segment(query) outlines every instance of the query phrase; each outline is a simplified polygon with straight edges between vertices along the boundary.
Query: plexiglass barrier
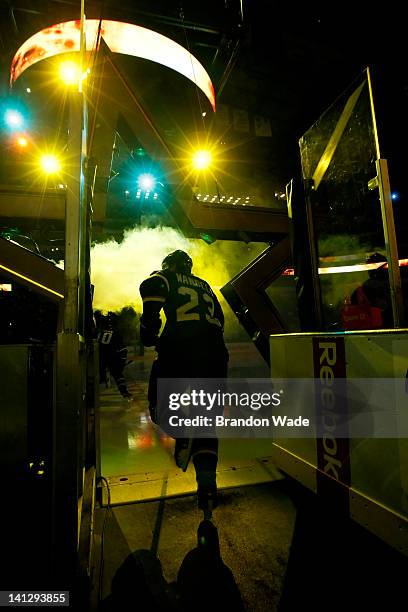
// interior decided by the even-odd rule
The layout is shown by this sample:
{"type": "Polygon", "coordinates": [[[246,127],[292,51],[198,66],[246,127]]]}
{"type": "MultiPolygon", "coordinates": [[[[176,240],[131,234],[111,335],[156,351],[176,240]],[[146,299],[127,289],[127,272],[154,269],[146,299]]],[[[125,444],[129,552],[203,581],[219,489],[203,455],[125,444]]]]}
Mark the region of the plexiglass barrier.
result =
{"type": "Polygon", "coordinates": [[[353,83],[300,139],[300,148],[303,178],[310,198],[316,243],[323,310],[323,325],[326,330],[392,327],[392,312],[390,300],[388,272],[385,265],[385,247],[379,195],[375,180],[377,173],[375,164],[377,156],[376,139],[367,78],[365,73],[359,80],[353,83]],[[352,323],[345,322],[344,307],[350,304],[360,306],[367,301],[358,287],[363,287],[363,294],[369,293],[369,301],[376,304],[383,311],[381,320],[359,323],[353,320],[353,313],[358,318],[360,313],[358,308],[347,309],[352,323]]]}

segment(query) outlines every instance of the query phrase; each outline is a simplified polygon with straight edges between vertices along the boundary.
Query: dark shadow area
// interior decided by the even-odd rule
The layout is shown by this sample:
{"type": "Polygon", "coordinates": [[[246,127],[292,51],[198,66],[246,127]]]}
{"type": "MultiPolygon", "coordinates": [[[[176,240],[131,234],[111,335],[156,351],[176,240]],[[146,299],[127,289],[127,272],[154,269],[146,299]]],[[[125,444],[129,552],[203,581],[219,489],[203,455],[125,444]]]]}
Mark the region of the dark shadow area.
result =
{"type": "Polygon", "coordinates": [[[186,554],[178,573],[176,583],[167,583],[163,575],[161,563],[151,550],[137,550],[128,555],[113,577],[111,585],[111,593],[101,603],[98,609],[102,612],[112,612],[136,609],[148,612],[161,612],[170,611],[179,612],[228,610],[232,612],[244,612],[245,610],[239,590],[231,571],[222,560],[217,529],[211,521],[202,520],[197,531],[197,546],[186,554]]]}
{"type": "Polygon", "coordinates": [[[176,609],[172,605],[168,586],[164,578],[160,561],[151,551],[142,549],[135,551],[128,555],[113,577],[110,595],[101,602],[99,609],[103,612],[113,612],[119,610],[123,611],[135,609],[152,612],[162,612],[176,609]]]}
{"type": "Polygon", "coordinates": [[[238,612],[245,610],[238,587],[231,571],[222,560],[219,543],[218,531],[211,521],[204,520],[200,523],[197,533],[197,547],[187,553],[181,565],[177,578],[177,582],[179,601],[179,609],[185,612],[192,610],[200,611],[215,610],[227,610],[238,612]]]}
{"type": "Polygon", "coordinates": [[[319,502],[316,496],[293,482],[286,485],[292,489],[291,496],[297,508],[296,521],[280,603],[278,608],[279,612],[290,612],[297,610],[382,609],[397,610],[405,598],[408,564],[406,558],[335,509],[330,505],[319,502]]]}

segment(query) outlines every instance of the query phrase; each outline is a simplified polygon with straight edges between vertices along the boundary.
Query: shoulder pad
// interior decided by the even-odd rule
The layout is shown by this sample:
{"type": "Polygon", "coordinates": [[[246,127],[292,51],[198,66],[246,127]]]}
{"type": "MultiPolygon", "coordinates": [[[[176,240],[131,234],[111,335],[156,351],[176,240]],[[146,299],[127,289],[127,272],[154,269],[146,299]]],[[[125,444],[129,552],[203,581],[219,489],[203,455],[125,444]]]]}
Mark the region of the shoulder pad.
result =
{"type": "Polygon", "coordinates": [[[143,281],[140,286],[140,293],[142,298],[150,297],[151,298],[163,298],[167,297],[169,290],[169,283],[167,278],[159,272],[153,272],[150,276],[143,281]]]}

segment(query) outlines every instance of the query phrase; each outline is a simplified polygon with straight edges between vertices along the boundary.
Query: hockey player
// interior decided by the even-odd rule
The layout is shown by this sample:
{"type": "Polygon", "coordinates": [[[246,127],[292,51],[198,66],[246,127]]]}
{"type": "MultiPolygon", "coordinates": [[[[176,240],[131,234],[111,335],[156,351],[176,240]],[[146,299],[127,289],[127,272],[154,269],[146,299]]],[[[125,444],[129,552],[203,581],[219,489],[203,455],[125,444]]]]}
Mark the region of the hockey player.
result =
{"type": "MultiPolygon", "coordinates": [[[[191,274],[192,261],[188,254],[178,249],[166,256],[162,263],[162,269],[151,274],[140,286],[140,292],[143,302],[143,313],[141,319],[140,336],[144,346],[155,346],[158,356],[152,367],[149,386],[149,401],[152,420],[156,422],[157,396],[157,379],[162,378],[226,378],[227,374],[228,352],[225,345],[223,335],[224,318],[222,309],[216,296],[207,282],[191,274]],[[162,308],[165,314],[166,322],[160,337],[161,320],[160,313],[162,308]]],[[[204,512],[217,505],[216,470],[218,455],[218,441],[215,436],[210,438],[176,439],[175,454],[176,464],[185,471],[191,457],[195,466],[197,483],[198,505],[204,512]]]]}
{"type": "Polygon", "coordinates": [[[95,317],[97,336],[99,347],[100,369],[100,382],[106,382],[106,371],[107,369],[114,379],[118,389],[124,399],[128,401],[132,401],[132,396],[128,391],[123,372],[127,359],[127,349],[117,328],[117,316],[110,312],[104,317],[99,311],[95,311],[95,317]]]}

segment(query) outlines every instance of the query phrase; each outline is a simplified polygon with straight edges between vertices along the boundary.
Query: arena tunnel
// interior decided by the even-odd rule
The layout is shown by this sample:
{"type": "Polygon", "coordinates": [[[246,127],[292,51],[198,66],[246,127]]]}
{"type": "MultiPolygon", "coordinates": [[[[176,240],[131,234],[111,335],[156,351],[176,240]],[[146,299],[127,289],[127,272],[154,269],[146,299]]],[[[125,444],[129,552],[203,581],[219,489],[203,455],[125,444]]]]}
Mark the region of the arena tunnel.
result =
{"type": "MultiPolygon", "coordinates": [[[[286,610],[325,605],[335,598],[337,606],[390,604],[401,596],[408,546],[407,511],[406,324],[407,261],[397,242],[387,164],[380,153],[370,70],[363,71],[303,135],[293,155],[300,164],[299,175],[278,173],[279,146],[271,147],[274,134],[268,117],[215,100],[225,87],[242,45],[243,3],[231,2],[220,13],[237,29],[192,22],[147,12],[137,24],[103,19],[92,13],[87,21],[73,21],[68,2],[63,20],[36,32],[13,55],[10,96],[21,104],[6,115],[13,128],[31,108],[30,128],[9,141],[1,167],[0,204],[0,334],[2,449],[6,478],[6,588],[69,592],[71,606],[92,610],[126,609],[130,601],[148,610],[286,610]],[[192,460],[183,472],[174,462],[175,440],[150,417],[148,387],[156,347],[144,347],[139,329],[143,305],[139,287],[177,249],[192,257],[194,281],[179,280],[190,297],[193,284],[206,281],[225,312],[224,337],[229,353],[228,378],[231,388],[258,395],[271,390],[280,397],[275,411],[254,408],[247,425],[248,410],[223,404],[223,416],[238,429],[220,436],[217,470],[219,505],[210,512],[197,508],[197,481],[192,460]],[[62,63],[82,57],[80,80],[60,91],[49,73],[62,63]],[[61,57],[62,40],[69,41],[69,55],[61,57]],[[105,360],[109,351],[116,356],[116,368],[105,360]],[[194,50],[188,43],[187,30],[195,40],[194,50]],[[25,510],[22,523],[14,508],[25,510]],[[39,160],[44,174],[36,173],[39,160]]],[[[213,320],[214,300],[210,295],[208,317],[213,320]]]]}

